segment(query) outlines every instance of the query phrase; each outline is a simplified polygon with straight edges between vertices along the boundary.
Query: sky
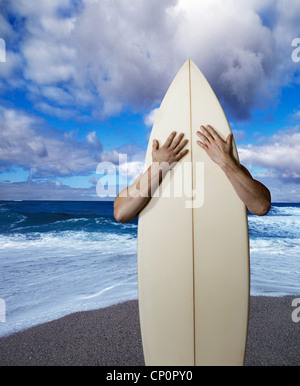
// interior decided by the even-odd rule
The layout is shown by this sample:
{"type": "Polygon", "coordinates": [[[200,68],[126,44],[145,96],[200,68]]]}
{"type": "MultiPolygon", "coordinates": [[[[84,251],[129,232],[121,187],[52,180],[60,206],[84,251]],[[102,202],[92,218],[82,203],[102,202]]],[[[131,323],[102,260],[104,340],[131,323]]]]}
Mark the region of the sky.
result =
{"type": "MultiPolygon", "coordinates": [[[[270,188],[273,202],[300,202],[300,13],[299,0],[41,0],[0,0],[0,200],[97,200],[97,182],[105,172],[96,167],[105,161],[120,171],[127,165],[129,180],[133,179],[142,171],[149,136],[157,110],[173,78],[187,59],[192,59],[209,81],[223,107],[235,136],[241,163],[247,167],[255,178],[270,188]],[[126,160],[119,158],[119,154],[127,154],[126,160]]],[[[112,197],[118,190],[115,185],[122,181],[114,178],[110,181],[112,197]]]]}

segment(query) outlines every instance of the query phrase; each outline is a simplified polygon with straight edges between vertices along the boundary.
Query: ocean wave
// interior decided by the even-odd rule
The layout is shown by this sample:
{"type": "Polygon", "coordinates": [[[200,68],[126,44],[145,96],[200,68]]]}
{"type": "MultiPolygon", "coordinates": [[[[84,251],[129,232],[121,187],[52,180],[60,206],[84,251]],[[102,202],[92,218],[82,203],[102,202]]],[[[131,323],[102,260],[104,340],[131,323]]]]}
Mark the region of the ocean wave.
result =
{"type": "Polygon", "coordinates": [[[289,216],[277,215],[276,217],[274,216],[257,217],[251,216],[248,218],[249,230],[250,239],[251,237],[268,238],[266,237],[275,238],[299,238],[300,232],[300,217],[294,216],[289,216]]]}
{"type": "Polygon", "coordinates": [[[299,257],[300,262],[300,238],[296,239],[297,238],[289,238],[254,238],[250,239],[250,254],[256,253],[260,253],[266,255],[283,255],[299,257]]]}
{"type": "MultiPolygon", "coordinates": [[[[129,284],[128,281],[128,280],[120,282],[119,282],[104,288],[100,291],[89,295],[84,295],[80,296],[80,299],[83,300],[87,300],[94,299],[100,297],[105,293],[109,291],[115,290],[116,288],[124,286],[129,284]]],[[[135,281],[131,284],[134,286],[136,286],[136,281],[135,281]]]]}
{"type": "MultiPolygon", "coordinates": [[[[9,333],[77,311],[104,307],[118,302],[137,298],[137,220],[127,224],[120,224],[113,218],[113,203],[31,202],[13,202],[4,204],[0,208],[0,297],[6,300],[8,306],[7,323],[0,325],[0,335],[9,333]]],[[[251,294],[280,296],[287,294],[299,294],[300,272],[300,205],[274,205],[268,215],[264,217],[249,216],[249,225],[251,261],[251,294]]]]}
{"type": "Polygon", "coordinates": [[[291,205],[285,204],[277,204],[272,206],[270,212],[269,211],[269,216],[285,215],[286,216],[300,216],[300,208],[299,204],[289,204],[291,205]]]}
{"type": "Polygon", "coordinates": [[[14,250],[24,250],[24,252],[34,249],[36,251],[43,248],[48,250],[52,250],[54,255],[58,252],[68,250],[69,252],[78,250],[93,251],[99,251],[109,253],[117,253],[125,251],[129,251],[131,252],[136,250],[136,239],[132,234],[113,232],[86,232],[82,230],[75,231],[50,232],[44,233],[38,232],[6,234],[0,234],[0,250],[5,250],[7,254],[14,250]]]}

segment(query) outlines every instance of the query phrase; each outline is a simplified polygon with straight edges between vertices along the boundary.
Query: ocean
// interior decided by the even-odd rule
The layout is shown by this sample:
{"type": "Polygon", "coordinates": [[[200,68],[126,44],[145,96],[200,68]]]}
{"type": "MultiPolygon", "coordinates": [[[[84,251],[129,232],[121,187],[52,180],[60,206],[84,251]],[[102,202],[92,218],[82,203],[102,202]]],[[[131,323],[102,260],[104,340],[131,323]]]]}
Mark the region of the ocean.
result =
{"type": "MultiPolygon", "coordinates": [[[[2,321],[0,312],[0,337],[42,323],[53,320],[73,312],[101,308],[125,301],[137,298],[137,219],[128,224],[120,224],[113,218],[113,202],[7,201],[0,201],[0,309],[2,306],[2,321]]],[[[300,295],[300,204],[273,204],[268,216],[262,217],[248,215],[251,259],[251,295],[271,296],[300,295]]]]}

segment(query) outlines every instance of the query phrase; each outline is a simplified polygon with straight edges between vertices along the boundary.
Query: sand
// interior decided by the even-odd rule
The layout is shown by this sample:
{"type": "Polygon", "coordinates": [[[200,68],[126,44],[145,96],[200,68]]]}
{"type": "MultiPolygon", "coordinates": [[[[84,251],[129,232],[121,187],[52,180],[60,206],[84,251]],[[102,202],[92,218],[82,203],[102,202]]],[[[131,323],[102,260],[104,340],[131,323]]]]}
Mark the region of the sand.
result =
{"type": "MultiPolygon", "coordinates": [[[[137,301],[131,301],[104,309],[75,313],[54,321],[33,327],[27,330],[5,337],[0,338],[0,366],[144,366],[137,301]]],[[[251,297],[249,328],[245,366],[300,366],[300,323],[293,323],[291,315],[293,311],[292,302],[295,297],[284,297],[280,298],[268,297],[251,297]]]]}

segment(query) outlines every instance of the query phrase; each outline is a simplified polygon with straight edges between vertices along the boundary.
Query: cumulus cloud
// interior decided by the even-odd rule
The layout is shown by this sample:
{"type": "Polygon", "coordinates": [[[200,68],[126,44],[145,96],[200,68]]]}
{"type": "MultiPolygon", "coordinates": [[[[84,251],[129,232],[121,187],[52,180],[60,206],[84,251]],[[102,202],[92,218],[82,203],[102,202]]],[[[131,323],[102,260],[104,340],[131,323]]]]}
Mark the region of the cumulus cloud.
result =
{"type": "MultiPolygon", "coordinates": [[[[22,200],[25,196],[27,200],[41,200],[39,199],[52,200],[99,200],[99,197],[97,196],[95,187],[93,186],[89,188],[72,188],[58,182],[54,182],[49,180],[45,181],[40,181],[36,180],[35,181],[29,180],[24,182],[10,183],[0,182],[0,200],[22,200]]],[[[100,199],[104,201],[104,198],[100,199]]]]}
{"type": "MultiPolygon", "coordinates": [[[[211,0],[207,1],[191,0],[115,0],[22,0],[6,2],[0,0],[1,7],[0,24],[0,34],[7,42],[7,60],[4,66],[0,66],[0,91],[3,95],[12,88],[25,94],[35,111],[64,120],[71,119],[78,120],[97,119],[118,114],[125,109],[143,113],[145,126],[153,126],[156,109],[172,79],[183,63],[189,58],[193,59],[208,79],[222,103],[233,119],[248,119],[254,108],[267,106],[268,102],[299,75],[299,67],[291,59],[291,41],[298,36],[300,15],[300,8],[297,0],[211,0]]],[[[73,132],[64,133],[47,127],[41,119],[13,108],[1,107],[0,112],[0,168],[8,170],[12,164],[30,170],[33,177],[48,178],[55,176],[67,176],[94,171],[99,161],[117,163],[121,152],[128,154],[129,171],[132,176],[139,172],[144,161],[144,150],[136,147],[103,151],[100,140],[94,130],[79,140],[73,132]]],[[[283,132],[274,136],[263,146],[259,144],[240,148],[241,160],[247,164],[260,167],[282,178],[298,180],[297,155],[299,151],[299,129],[291,133],[283,132]]],[[[235,133],[238,139],[245,139],[246,133],[240,131],[235,133]]],[[[294,118],[298,118],[299,112],[294,112],[294,118]]]]}
{"type": "Polygon", "coordinates": [[[123,176],[127,179],[126,183],[132,182],[143,172],[145,156],[146,152],[144,148],[136,145],[126,145],[110,151],[103,151],[101,154],[101,162],[110,162],[116,166],[116,172],[123,176]]]}
{"type": "MultiPolygon", "coordinates": [[[[126,173],[130,180],[140,174],[143,168],[144,163],[145,151],[142,147],[135,145],[128,145],[119,147],[113,150],[103,150],[102,145],[97,135],[96,131],[91,131],[83,138],[79,140],[77,131],[64,132],[48,128],[43,120],[20,110],[1,108],[0,109],[0,170],[8,170],[15,165],[30,171],[30,180],[42,178],[67,177],[74,175],[88,175],[95,172],[98,164],[101,162],[110,162],[117,166],[116,170],[125,175],[126,173]]],[[[13,189],[17,189],[19,185],[15,185],[13,189]]]]}
{"type": "Polygon", "coordinates": [[[151,126],[149,127],[153,126],[157,113],[159,109],[160,108],[154,108],[154,109],[150,111],[151,112],[147,114],[144,118],[144,122],[146,125],[147,126],[151,126]]]}
{"type": "Polygon", "coordinates": [[[94,131],[87,134],[86,138],[79,140],[70,133],[66,135],[62,132],[57,130],[45,128],[45,122],[37,117],[28,115],[22,111],[13,109],[0,108],[0,165],[3,169],[8,168],[12,165],[16,165],[32,171],[32,177],[40,178],[62,176],[70,176],[76,174],[86,174],[95,170],[102,150],[102,146],[94,131]]]}
{"type": "MultiPolygon", "coordinates": [[[[192,58],[199,66],[213,86],[218,96],[236,118],[248,118],[251,110],[290,82],[295,72],[295,67],[291,59],[291,42],[298,28],[300,13],[297,0],[266,0],[262,1],[230,0],[191,1],[179,0],[132,0],[129,5],[126,1],[93,0],[71,1],[46,0],[38,3],[32,0],[21,0],[17,2],[10,2],[3,7],[14,13],[22,28],[14,32],[5,24],[2,29],[15,37],[17,33],[27,36],[17,42],[20,48],[19,59],[23,62],[22,70],[30,95],[40,101],[35,107],[45,109],[45,104],[64,106],[76,105],[77,109],[87,105],[92,106],[95,116],[112,115],[127,107],[135,111],[151,109],[161,100],[171,80],[185,60],[192,58]],[[57,84],[64,86],[57,90],[57,84]]],[[[48,108],[49,115],[60,111],[48,108]]],[[[12,49],[7,53],[12,56],[12,49]]]]}
{"type": "Polygon", "coordinates": [[[240,161],[250,167],[259,167],[265,170],[265,175],[268,176],[278,177],[284,179],[288,182],[300,183],[300,169],[299,165],[300,143],[300,136],[299,125],[297,127],[278,132],[270,138],[265,140],[263,145],[259,144],[254,145],[242,146],[239,149],[240,161]]]}
{"type": "Polygon", "coordinates": [[[172,78],[184,61],[190,57],[194,59],[211,82],[218,94],[231,109],[234,115],[242,118],[247,116],[256,99],[258,93],[266,93],[264,80],[271,74],[274,44],[272,33],[262,22],[254,7],[245,6],[245,2],[212,0],[208,2],[190,1],[162,1],[134,1],[131,6],[120,1],[117,7],[106,1],[102,8],[99,2],[86,2],[84,11],[76,21],[74,30],[80,59],[80,65],[89,69],[89,75],[95,82],[99,95],[103,100],[103,111],[108,114],[119,112],[123,106],[138,108],[149,106],[162,98],[172,78]],[[113,31],[110,27],[112,22],[114,26],[113,31]]]}

